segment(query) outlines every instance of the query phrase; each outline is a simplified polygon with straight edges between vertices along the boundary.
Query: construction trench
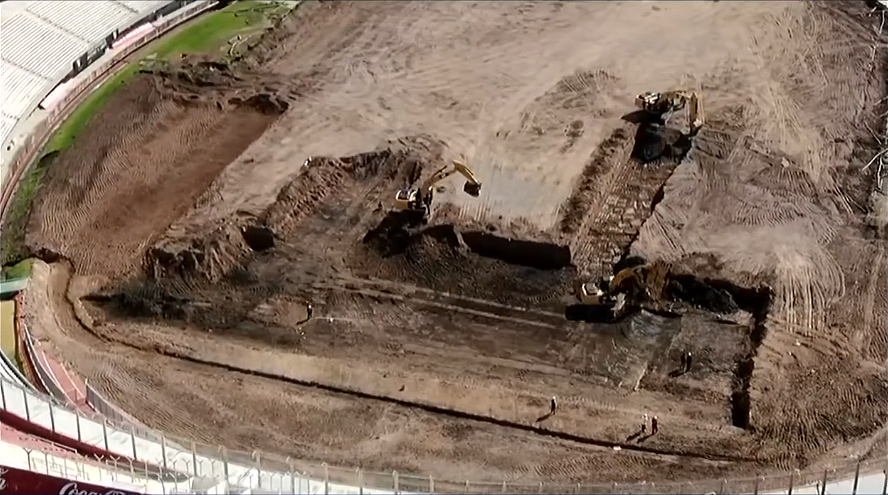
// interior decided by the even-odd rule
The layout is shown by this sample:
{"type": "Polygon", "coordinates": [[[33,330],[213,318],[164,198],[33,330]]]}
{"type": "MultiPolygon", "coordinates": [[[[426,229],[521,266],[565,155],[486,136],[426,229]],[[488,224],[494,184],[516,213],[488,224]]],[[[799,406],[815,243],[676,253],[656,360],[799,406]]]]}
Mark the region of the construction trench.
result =
{"type": "MultiPolygon", "coordinates": [[[[293,259],[296,253],[308,254],[299,244],[299,233],[291,219],[290,205],[298,204],[300,217],[331,218],[320,212],[335,212],[337,200],[311,191],[316,184],[332,189],[329,182],[372,181],[379,176],[393,184],[400,180],[417,180],[426,165],[408,145],[339,159],[314,157],[303,172],[278,192],[278,201],[246,224],[226,226],[213,237],[172,251],[155,249],[148,253],[145,273],[116,286],[108,286],[83,298],[114,318],[164,318],[172,323],[234,329],[246,318],[259,301],[282,292],[307,301],[316,297],[307,289],[333,275],[322,267],[300,268],[300,261],[286,271],[302,271],[295,292],[285,289],[293,278],[268,277],[269,271],[257,268],[275,258],[293,259]],[[224,312],[211,300],[219,292],[228,292],[224,312]],[[212,276],[204,270],[213,262],[212,276]],[[227,258],[227,266],[218,265],[227,258]]],[[[576,289],[581,280],[569,246],[570,220],[560,221],[561,233],[548,233],[501,225],[457,225],[448,221],[447,205],[438,205],[443,214],[433,216],[433,223],[420,229],[406,224],[398,213],[377,212],[379,220],[343,252],[343,268],[353,273],[356,279],[400,281],[437,291],[519,307],[535,306],[546,312],[562,313],[565,323],[578,322],[595,326],[603,334],[624,331],[606,308],[576,304],[576,289]]],[[[753,326],[747,329],[747,350],[736,362],[730,401],[732,424],[743,429],[749,426],[749,383],[757,347],[762,341],[771,292],[767,287],[744,288],[722,279],[670,272],[663,297],[675,308],[692,308],[697,319],[702,312],[718,317],[742,312],[753,315],[753,326]]],[[[649,215],[663,195],[663,182],[681,161],[690,148],[683,134],[641,123],[633,139],[623,139],[621,146],[631,150],[631,166],[652,170],[663,180],[649,188],[649,215]]],[[[623,254],[611,271],[646,262],[627,253],[641,225],[620,249],[623,254]]],[[[601,174],[603,166],[601,158],[591,157],[589,170],[601,174]]],[[[484,314],[500,312],[482,304],[476,307],[484,314]]],[[[632,320],[632,313],[621,316],[621,320],[632,320]]],[[[399,142],[413,142],[416,138],[405,138],[399,142]]],[[[391,286],[385,291],[397,294],[391,286]]]]}
{"type": "MultiPolygon", "coordinates": [[[[301,20],[287,20],[260,51],[232,63],[197,63],[137,77],[69,150],[48,167],[25,241],[31,252],[70,262],[53,264],[50,286],[59,318],[73,311],[81,324],[56,331],[47,319],[29,322],[39,340],[58,343],[74,368],[117,404],[151,426],[235,449],[257,449],[335,465],[496,482],[651,480],[721,479],[805,466],[884,425],[884,381],[834,351],[856,348],[864,360],[883,355],[879,333],[860,330],[862,312],[878,327],[885,302],[877,290],[883,279],[862,270],[882,262],[874,239],[858,238],[855,230],[868,179],[854,164],[871,159],[865,128],[846,139],[850,121],[859,122],[860,93],[874,109],[885,87],[864,77],[869,54],[817,52],[803,43],[870,31],[851,23],[850,4],[762,4],[754,14],[728,2],[705,6],[732,15],[692,12],[697,4],[653,11],[647,4],[535,4],[521,7],[534,35],[524,46],[520,26],[487,22],[509,17],[501,3],[472,6],[491,17],[464,16],[459,3],[306,3],[301,20]],[[759,47],[765,65],[736,66],[735,44],[711,50],[729,58],[702,87],[712,103],[705,125],[691,142],[675,129],[683,126],[622,117],[632,107],[625,89],[655,71],[674,80],[712,70],[712,60],[688,59],[691,69],[652,57],[643,67],[629,66],[609,52],[589,53],[602,66],[534,71],[515,63],[492,66],[532,47],[561,46],[559,25],[607,14],[632,23],[707,18],[681,33],[719,45],[717,34],[747,16],[741,42],[759,47]],[[609,309],[578,304],[578,286],[628,267],[671,262],[662,308],[645,306],[615,319],[609,309]],[[396,190],[425,178],[463,152],[485,185],[479,198],[464,197],[459,176],[440,183],[427,226],[405,226],[388,208],[396,190]],[[448,30],[441,43],[398,45],[411,55],[387,48],[410,29],[379,29],[378,24],[417,19],[422,9],[442,9],[474,25],[467,33],[485,64],[466,69],[464,53],[442,73],[437,53],[463,41],[448,30]],[[815,94],[785,68],[819,68],[836,83],[815,94]],[[663,432],[647,440],[630,439],[644,413],[661,414],[663,432]],[[747,81],[766,81],[786,97],[776,103],[754,98],[747,81]],[[487,121],[475,111],[492,101],[492,87],[501,92],[503,115],[487,121]],[[483,76],[452,94],[443,85],[465,69],[483,76]],[[480,123],[491,141],[472,151],[461,141],[480,123]],[[353,58],[364,41],[386,55],[376,61],[353,58]],[[561,400],[558,416],[535,423],[554,394],[561,400]],[[783,140],[767,116],[786,115],[792,127],[783,140]],[[676,371],[685,350],[695,355],[693,370],[676,371]],[[833,176],[839,192],[825,189],[815,179],[833,176]],[[863,87],[853,99],[830,88],[863,87]],[[475,34],[504,39],[477,47],[475,34]],[[512,52],[497,52],[498,43],[518,43],[512,52]]],[[[584,52],[603,45],[565,40],[584,52]]],[[[602,31],[618,47],[622,37],[602,31]]]]}

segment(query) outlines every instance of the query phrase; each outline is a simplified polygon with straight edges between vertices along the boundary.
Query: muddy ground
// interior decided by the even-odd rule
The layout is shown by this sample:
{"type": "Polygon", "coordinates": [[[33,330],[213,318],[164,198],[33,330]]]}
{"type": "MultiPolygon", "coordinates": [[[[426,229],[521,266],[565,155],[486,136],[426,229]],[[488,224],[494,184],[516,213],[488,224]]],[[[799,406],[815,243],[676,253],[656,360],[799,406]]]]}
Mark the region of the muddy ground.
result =
{"type": "Polygon", "coordinates": [[[29,224],[28,246],[56,265],[38,268],[27,306],[33,331],[56,347],[58,354],[139,419],[163,430],[242,450],[258,449],[317,462],[431,475],[438,479],[561,483],[720,478],[794,467],[838,465],[852,446],[860,455],[877,455],[888,407],[884,238],[868,223],[874,169],[862,170],[877,146],[869,129],[878,129],[884,85],[882,55],[870,59],[873,21],[863,3],[382,3],[308,2],[241,59],[230,63],[194,61],[134,80],[52,165],[29,224]],[[577,282],[609,273],[629,255],[673,263],[676,272],[666,291],[684,310],[681,318],[642,312],[612,323],[570,313],[577,282]],[[660,144],[638,147],[645,130],[630,116],[635,93],[685,86],[702,92],[708,122],[687,155],[640,161],[660,144]],[[478,199],[463,194],[456,178],[441,183],[430,224],[422,229],[393,228],[387,208],[396,188],[425,176],[463,153],[484,185],[478,199]],[[643,413],[660,416],[661,432],[654,436],[637,434],[643,413]],[[680,353],[696,356],[690,373],[677,372],[680,353]],[[559,396],[559,413],[545,417],[550,396],[559,396]]]}

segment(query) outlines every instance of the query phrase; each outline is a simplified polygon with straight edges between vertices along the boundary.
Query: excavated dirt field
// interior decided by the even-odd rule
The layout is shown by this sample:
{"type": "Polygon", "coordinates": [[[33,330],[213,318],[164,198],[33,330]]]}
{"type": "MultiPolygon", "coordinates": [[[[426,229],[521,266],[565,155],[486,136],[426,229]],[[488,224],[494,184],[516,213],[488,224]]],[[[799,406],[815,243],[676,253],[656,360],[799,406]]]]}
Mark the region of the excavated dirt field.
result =
{"type": "Polygon", "coordinates": [[[474,480],[563,490],[578,483],[727,478],[778,469],[841,465],[848,455],[882,455],[888,404],[884,230],[868,223],[875,168],[863,169],[874,153],[885,82],[882,49],[870,57],[876,21],[864,3],[716,2],[628,3],[307,2],[241,59],[227,64],[196,60],[139,78],[120,92],[77,142],[53,163],[30,221],[27,245],[53,265],[37,265],[26,303],[30,328],[74,368],[145,424],[204,442],[351,467],[431,475],[439,480],[474,480]],[[634,257],[673,263],[666,293],[682,316],[641,312],[615,322],[573,305],[578,281],[606,274],[634,257]],[[464,195],[457,177],[441,183],[430,225],[406,229],[386,210],[396,188],[428,175],[463,153],[483,184],[480,198],[464,195]],[[655,129],[630,117],[635,93],[682,87],[702,93],[708,122],[688,152],[671,129],[655,129]],[[644,413],[660,417],[658,435],[637,435],[644,413]],[[691,372],[677,373],[681,352],[695,355],[691,372]],[[552,395],[560,399],[556,416],[545,416],[552,395]],[[642,161],[662,152],[667,140],[676,153],[642,161]]]}

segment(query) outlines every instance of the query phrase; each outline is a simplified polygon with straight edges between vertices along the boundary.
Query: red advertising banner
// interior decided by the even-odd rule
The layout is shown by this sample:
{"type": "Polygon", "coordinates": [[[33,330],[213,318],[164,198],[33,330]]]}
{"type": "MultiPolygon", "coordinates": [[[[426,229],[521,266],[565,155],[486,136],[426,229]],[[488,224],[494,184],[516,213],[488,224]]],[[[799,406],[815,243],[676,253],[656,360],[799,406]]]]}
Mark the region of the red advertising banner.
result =
{"type": "Polygon", "coordinates": [[[137,495],[141,492],[135,492],[91,484],[78,481],[74,481],[6,466],[0,466],[0,494],[8,495],[137,495]]]}

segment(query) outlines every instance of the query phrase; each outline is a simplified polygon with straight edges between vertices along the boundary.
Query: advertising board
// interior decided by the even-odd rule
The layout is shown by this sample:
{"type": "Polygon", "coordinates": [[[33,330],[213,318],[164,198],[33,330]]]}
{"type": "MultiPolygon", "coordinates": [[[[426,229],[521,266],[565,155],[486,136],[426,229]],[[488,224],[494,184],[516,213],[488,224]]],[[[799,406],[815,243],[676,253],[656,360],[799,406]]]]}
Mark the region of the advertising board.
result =
{"type": "Polygon", "coordinates": [[[126,490],[66,479],[26,470],[0,465],[0,494],[5,495],[126,495],[136,495],[142,492],[126,490]]]}

